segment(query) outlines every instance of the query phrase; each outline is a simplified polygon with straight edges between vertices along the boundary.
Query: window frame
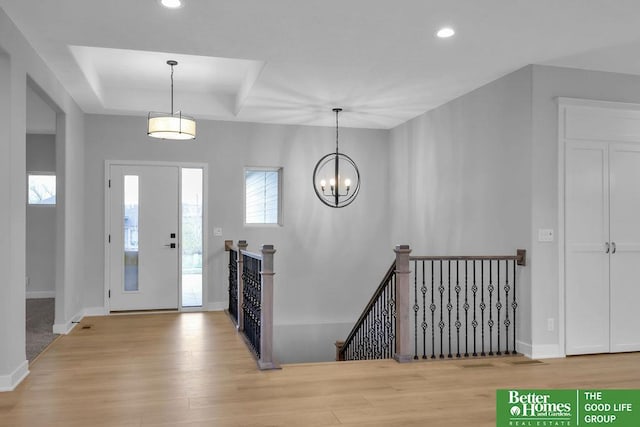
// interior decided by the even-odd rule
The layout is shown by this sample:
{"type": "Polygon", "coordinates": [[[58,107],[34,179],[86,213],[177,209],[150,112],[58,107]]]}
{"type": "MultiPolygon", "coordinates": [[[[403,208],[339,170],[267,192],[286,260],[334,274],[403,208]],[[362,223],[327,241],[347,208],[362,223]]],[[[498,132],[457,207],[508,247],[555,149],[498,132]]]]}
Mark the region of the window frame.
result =
{"type": "Polygon", "coordinates": [[[26,205],[30,207],[56,207],[58,202],[58,183],[57,176],[56,172],[48,171],[27,171],[26,176],[26,205]],[[55,196],[56,200],[55,203],[31,203],[29,200],[29,182],[31,176],[53,176],[55,179],[55,196]]]}
{"type": "Polygon", "coordinates": [[[246,227],[283,227],[283,167],[248,166],[244,166],[242,173],[243,201],[243,225],[246,227]],[[251,171],[258,172],[277,172],[278,186],[277,208],[278,210],[276,223],[247,223],[247,190],[246,173],[251,171]]]}

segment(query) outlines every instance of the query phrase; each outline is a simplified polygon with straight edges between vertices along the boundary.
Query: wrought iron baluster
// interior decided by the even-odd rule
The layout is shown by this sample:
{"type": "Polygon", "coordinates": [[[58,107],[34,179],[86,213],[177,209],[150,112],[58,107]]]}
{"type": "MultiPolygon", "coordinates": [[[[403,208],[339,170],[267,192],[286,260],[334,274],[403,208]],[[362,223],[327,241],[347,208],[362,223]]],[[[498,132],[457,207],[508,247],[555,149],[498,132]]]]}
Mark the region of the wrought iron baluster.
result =
{"type": "Polygon", "coordinates": [[[488,287],[489,297],[489,319],[488,323],[489,329],[489,355],[493,355],[493,345],[492,347],[493,339],[493,329],[494,323],[493,319],[492,300],[494,288],[493,282],[492,265],[492,260],[489,260],[489,283],[488,287]]]}
{"type": "Polygon", "coordinates": [[[510,323],[508,302],[509,304],[509,293],[510,289],[509,280],[509,260],[505,260],[505,284],[504,288],[505,294],[505,318],[504,322],[505,328],[505,354],[510,354],[509,345],[509,329],[510,323]]]}
{"type": "Polygon", "coordinates": [[[461,288],[459,282],[459,260],[456,260],[456,284],[455,288],[456,296],[456,320],[455,324],[456,328],[456,339],[457,343],[456,352],[456,357],[461,357],[460,350],[460,330],[461,326],[460,317],[460,296],[461,288]]]}
{"type": "Polygon", "coordinates": [[[431,314],[431,331],[432,349],[432,353],[431,358],[434,359],[436,358],[435,353],[435,312],[436,306],[434,302],[434,298],[435,292],[434,293],[435,276],[434,265],[435,261],[431,260],[431,302],[430,306],[431,314]]]}
{"type": "Polygon", "coordinates": [[[445,325],[443,318],[444,309],[443,296],[445,289],[443,285],[443,269],[442,260],[440,260],[440,284],[439,288],[440,298],[440,320],[439,324],[440,334],[440,352],[439,357],[444,359],[443,348],[443,330],[445,325]]]}
{"type": "Polygon", "coordinates": [[[416,360],[418,359],[418,313],[419,309],[417,291],[418,275],[417,264],[417,260],[414,260],[414,303],[413,307],[414,315],[414,355],[413,359],[416,360]]]}
{"type": "Polygon", "coordinates": [[[391,358],[389,342],[389,320],[388,297],[388,286],[386,286],[382,294],[382,300],[384,304],[383,316],[384,320],[384,342],[385,358],[391,358]]]}
{"type": "Polygon", "coordinates": [[[500,343],[500,330],[501,326],[500,319],[500,315],[502,304],[500,298],[500,261],[496,259],[497,271],[497,277],[496,286],[497,300],[496,304],[497,314],[497,324],[496,322],[497,330],[497,350],[496,354],[501,356],[500,343]]]}
{"type": "Polygon", "coordinates": [[[448,353],[447,357],[450,358],[452,357],[451,346],[451,312],[453,307],[451,301],[451,260],[448,260],[448,278],[447,283],[448,301],[447,305],[448,315],[447,328],[448,326],[448,353]]]}
{"type": "Polygon", "coordinates": [[[477,356],[476,342],[477,334],[477,328],[478,324],[477,319],[477,305],[476,300],[477,292],[478,288],[476,282],[476,260],[473,260],[473,283],[472,287],[473,299],[473,318],[472,322],[473,330],[473,356],[477,356]]]}
{"type": "Polygon", "coordinates": [[[486,356],[485,350],[484,327],[484,311],[486,307],[484,300],[484,266],[485,262],[481,259],[481,282],[480,286],[481,294],[481,300],[480,304],[481,314],[481,356],[486,356]]]}
{"type": "Polygon", "coordinates": [[[464,299],[465,321],[465,350],[464,357],[469,357],[468,346],[468,313],[469,309],[468,296],[468,260],[465,260],[465,292],[464,299]]]}
{"type": "Polygon", "coordinates": [[[513,314],[513,349],[512,354],[517,354],[516,351],[516,309],[518,305],[516,301],[516,266],[517,262],[515,260],[512,264],[513,268],[513,298],[512,304],[513,314]]]}
{"type": "Polygon", "coordinates": [[[422,295],[422,320],[423,344],[423,351],[422,358],[427,360],[426,349],[426,337],[427,329],[428,325],[426,321],[426,295],[427,291],[425,275],[425,261],[423,260],[421,261],[422,271],[422,285],[421,289],[422,295]]]}
{"type": "Polygon", "coordinates": [[[391,302],[390,306],[391,314],[391,325],[392,329],[391,340],[391,346],[394,356],[396,352],[396,333],[398,330],[396,323],[397,316],[396,315],[396,277],[394,274],[391,278],[391,302]]]}

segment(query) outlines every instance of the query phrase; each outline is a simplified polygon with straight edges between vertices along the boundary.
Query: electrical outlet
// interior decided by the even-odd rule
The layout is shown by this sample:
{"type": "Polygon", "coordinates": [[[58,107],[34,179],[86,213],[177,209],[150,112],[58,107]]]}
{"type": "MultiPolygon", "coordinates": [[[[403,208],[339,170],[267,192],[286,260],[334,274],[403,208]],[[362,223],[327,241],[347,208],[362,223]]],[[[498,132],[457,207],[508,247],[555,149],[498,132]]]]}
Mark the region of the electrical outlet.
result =
{"type": "Polygon", "coordinates": [[[549,332],[555,331],[554,330],[554,318],[548,318],[547,321],[547,328],[549,332]]]}

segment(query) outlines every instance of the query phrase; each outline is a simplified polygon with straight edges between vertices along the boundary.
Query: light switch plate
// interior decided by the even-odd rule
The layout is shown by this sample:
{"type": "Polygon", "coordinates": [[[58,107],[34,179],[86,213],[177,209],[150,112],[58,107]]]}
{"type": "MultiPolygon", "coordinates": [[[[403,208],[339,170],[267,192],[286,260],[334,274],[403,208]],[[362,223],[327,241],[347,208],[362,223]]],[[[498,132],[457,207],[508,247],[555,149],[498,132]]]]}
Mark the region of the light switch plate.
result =
{"type": "Polygon", "coordinates": [[[541,242],[553,242],[554,240],[554,230],[552,229],[539,229],[538,232],[538,241],[541,242]]]}
{"type": "Polygon", "coordinates": [[[222,236],[223,234],[223,229],[220,227],[215,227],[213,231],[214,236],[222,236]]]}

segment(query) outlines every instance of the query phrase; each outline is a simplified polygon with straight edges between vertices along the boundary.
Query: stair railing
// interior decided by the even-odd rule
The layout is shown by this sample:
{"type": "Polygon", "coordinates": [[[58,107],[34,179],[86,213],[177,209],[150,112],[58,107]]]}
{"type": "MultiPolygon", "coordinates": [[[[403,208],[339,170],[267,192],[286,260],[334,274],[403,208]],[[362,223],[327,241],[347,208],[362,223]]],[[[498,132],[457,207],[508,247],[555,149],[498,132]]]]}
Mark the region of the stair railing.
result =
{"type": "Polygon", "coordinates": [[[336,360],[384,359],[393,357],[395,353],[396,316],[395,306],[396,290],[395,276],[396,272],[396,264],[394,260],[377,288],[345,341],[336,341],[336,360]]]}
{"type": "Polygon", "coordinates": [[[280,368],[273,358],[273,304],[274,268],[274,255],[276,251],[272,245],[262,245],[260,253],[253,253],[248,251],[246,241],[240,240],[236,249],[232,244],[228,248],[230,253],[229,258],[229,314],[246,341],[256,358],[258,366],[261,370],[280,368]]]}
{"type": "Polygon", "coordinates": [[[516,255],[462,256],[410,256],[411,250],[408,245],[400,245],[395,248],[396,258],[393,272],[388,272],[345,342],[337,342],[337,360],[351,360],[385,358],[393,358],[400,362],[422,359],[437,359],[516,354],[517,309],[518,305],[516,287],[518,274],[517,266],[525,266],[526,251],[518,249],[516,255]],[[393,326],[392,340],[395,346],[392,352],[378,350],[388,344],[388,329],[381,328],[381,315],[393,314],[391,319],[393,326]],[[393,281],[392,306],[377,306],[381,291],[392,275],[393,281]]]}

